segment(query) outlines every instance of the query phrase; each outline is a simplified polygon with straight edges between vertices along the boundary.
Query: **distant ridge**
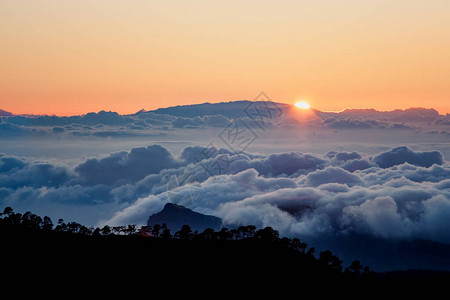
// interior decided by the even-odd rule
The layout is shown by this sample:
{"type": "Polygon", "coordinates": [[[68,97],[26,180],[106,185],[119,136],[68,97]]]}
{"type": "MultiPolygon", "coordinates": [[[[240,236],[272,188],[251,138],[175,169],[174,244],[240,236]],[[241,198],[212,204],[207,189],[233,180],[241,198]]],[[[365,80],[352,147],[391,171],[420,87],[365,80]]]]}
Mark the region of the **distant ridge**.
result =
{"type": "Polygon", "coordinates": [[[140,110],[134,114],[136,115],[147,112],[147,110],[143,109],[140,110]]]}
{"type": "MultiPolygon", "coordinates": [[[[109,116],[130,117],[136,116],[147,113],[160,114],[167,114],[172,116],[189,118],[202,117],[206,115],[222,115],[232,119],[238,116],[244,117],[246,109],[251,103],[263,103],[267,101],[238,100],[234,101],[214,103],[207,102],[199,104],[180,105],[160,108],[153,110],[146,110],[144,107],[135,113],[129,114],[120,114],[116,112],[102,110],[96,113],[90,112],[81,115],[65,116],[59,116],[43,114],[38,115],[32,114],[22,114],[16,115],[10,112],[0,109],[0,116],[16,116],[24,118],[47,118],[49,117],[61,119],[67,119],[69,124],[72,119],[95,116],[96,115],[102,116],[109,115],[109,116]]],[[[432,121],[441,117],[445,117],[445,115],[440,115],[439,112],[432,108],[414,107],[405,109],[383,110],[377,110],[373,108],[347,108],[341,111],[323,111],[313,108],[310,109],[321,118],[336,117],[366,117],[405,120],[413,119],[423,121],[432,121]]],[[[293,104],[272,101],[278,108],[285,110],[293,107],[293,104]]]]}
{"type": "Polygon", "coordinates": [[[165,223],[170,230],[174,233],[179,230],[180,230],[183,225],[189,225],[193,231],[198,230],[196,231],[202,232],[207,228],[211,228],[218,231],[222,226],[222,220],[219,218],[214,216],[206,215],[193,211],[183,206],[171,203],[167,203],[161,212],[151,215],[148,220],[147,225],[152,226],[156,224],[160,224],[165,223]]]}
{"type": "MultiPolygon", "coordinates": [[[[225,116],[229,118],[234,118],[238,116],[237,113],[241,116],[245,116],[245,111],[251,102],[258,103],[258,101],[256,102],[245,100],[238,101],[234,101],[217,103],[210,103],[208,102],[200,104],[187,105],[183,105],[157,109],[150,112],[158,114],[167,114],[179,117],[187,117],[192,118],[197,116],[202,117],[206,115],[216,115],[220,114],[225,116]]],[[[286,108],[292,105],[282,103],[278,103],[274,102],[280,109],[286,108]]]]}
{"type": "Polygon", "coordinates": [[[10,112],[0,109],[0,116],[12,116],[14,115],[10,112]]]}

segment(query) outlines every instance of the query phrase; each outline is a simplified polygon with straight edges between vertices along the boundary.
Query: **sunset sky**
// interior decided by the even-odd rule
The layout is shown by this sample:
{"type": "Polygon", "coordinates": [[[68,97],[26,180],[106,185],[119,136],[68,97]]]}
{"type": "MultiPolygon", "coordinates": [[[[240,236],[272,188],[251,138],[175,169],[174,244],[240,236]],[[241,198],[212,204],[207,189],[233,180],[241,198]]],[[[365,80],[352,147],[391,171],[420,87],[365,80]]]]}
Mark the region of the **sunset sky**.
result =
{"type": "Polygon", "coordinates": [[[109,0],[81,1],[65,0],[0,0],[0,108],[14,113],[72,115],[83,114],[91,111],[110,110],[124,114],[133,113],[143,108],[148,110],[175,105],[242,100],[252,100],[263,90],[275,101],[293,104],[301,99],[320,110],[341,110],[347,108],[373,108],[381,110],[414,107],[436,108],[441,114],[450,113],[450,0],[371,0],[361,1],[339,0],[289,0],[267,1],[263,0],[193,1],[109,0]]]}

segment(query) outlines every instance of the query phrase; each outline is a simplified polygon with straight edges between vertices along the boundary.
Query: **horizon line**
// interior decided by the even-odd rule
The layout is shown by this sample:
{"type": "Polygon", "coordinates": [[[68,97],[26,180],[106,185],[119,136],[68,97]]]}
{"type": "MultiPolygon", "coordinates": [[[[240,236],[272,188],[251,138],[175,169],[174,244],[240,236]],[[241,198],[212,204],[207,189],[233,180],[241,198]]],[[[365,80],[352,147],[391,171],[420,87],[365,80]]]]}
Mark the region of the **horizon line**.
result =
{"type": "MultiPolygon", "coordinates": [[[[236,100],[232,101],[212,102],[206,102],[191,104],[183,104],[163,107],[159,107],[151,110],[147,110],[144,108],[137,110],[133,113],[122,113],[113,110],[101,109],[97,111],[89,111],[84,113],[68,115],[64,114],[44,114],[22,113],[17,114],[11,111],[5,110],[0,107],[0,111],[13,114],[9,116],[0,116],[1,117],[10,117],[14,116],[35,117],[45,116],[58,117],[63,117],[84,116],[91,113],[109,112],[116,113],[123,116],[132,115],[136,114],[143,111],[146,112],[152,112],[156,111],[160,109],[164,109],[178,107],[182,107],[195,106],[207,104],[222,104],[240,102],[259,102],[252,100],[236,100]]],[[[324,113],[341,113],[347,110],[358,110],[365,111],[372,110],[376,112],[391,112],[399,110],[404,111],[412,109],[420,109],[433,110],[437,112],[440,116],[445,116],[450,114],[450,112],[441,113],[436,109],[432,107],[424,107],[413,106],[405,108],[397,108],[389,110],[384,110],[378,109],[371,107],[359,108],[361,107],[346,107],[342,109],[338,110],[320,110],[313,107],[308,109],[324,113]]],[[[296,103],[287,103],[283,102],[271,101],[272,102],[283,105],[294,106],[296,103]]]]}

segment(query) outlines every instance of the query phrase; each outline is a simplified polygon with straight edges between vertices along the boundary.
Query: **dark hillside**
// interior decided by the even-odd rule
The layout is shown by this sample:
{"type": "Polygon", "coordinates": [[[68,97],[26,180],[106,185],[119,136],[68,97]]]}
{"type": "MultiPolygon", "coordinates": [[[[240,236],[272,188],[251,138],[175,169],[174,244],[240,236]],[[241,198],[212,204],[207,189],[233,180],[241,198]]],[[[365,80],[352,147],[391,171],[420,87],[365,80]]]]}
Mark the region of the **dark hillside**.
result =
{"type": "Polygon", "coordinates": [[[2,272],[7,275],[7,280],[19,280],[27,285],[32,283],[62,285],[71,284],[86,285],[94,283],[98,285],[119,283],[123,284],[155,286],[170,284],[180,287],[223,289],[228,292],[239,286],[259,294],[276,291],[282,293],[295,289],[313,289],[319,293],[331,290],[337,293],[358,289],[375,289],[377,293],[389,288],[413,290],[426,287],[441,288],[450,279],[448,272],[395,272],[378,274],[356,261],[346,267],[342,266],[342,261],[328,250],[317,253],[298,239],[279,238],[278,232],[269,227],[257,231],[253,225],[231,230],[224,228],[217,232],[209,228],[201,233],[193,233],[187,224],[172,236],[166,226],[143,227],[139,232],[134,226],[115,228],[88,228],[76,223],[64,224],[61,219],[55,229],[47,216],[43,219],[30,213],[16,214],[11,211],[4,212],[0,221],[0,238],[2,242],[2,272]],[[142,234],[151,232],[152,236],[142,234]]]}

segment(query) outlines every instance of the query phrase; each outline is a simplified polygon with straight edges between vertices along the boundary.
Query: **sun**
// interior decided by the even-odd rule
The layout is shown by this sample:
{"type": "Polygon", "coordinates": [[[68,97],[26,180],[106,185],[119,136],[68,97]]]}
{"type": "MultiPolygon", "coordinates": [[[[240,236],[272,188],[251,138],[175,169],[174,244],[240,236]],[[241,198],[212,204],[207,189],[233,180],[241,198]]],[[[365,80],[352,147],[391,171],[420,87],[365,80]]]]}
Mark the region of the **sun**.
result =
{"type": "Polygon", "coordinates": [[[304,101],[298,101],[300,102],[296,102],[295,105],[297,107],[303,109],[309,109],[310,107],[309,103],[308,103],[304,101]]]}

